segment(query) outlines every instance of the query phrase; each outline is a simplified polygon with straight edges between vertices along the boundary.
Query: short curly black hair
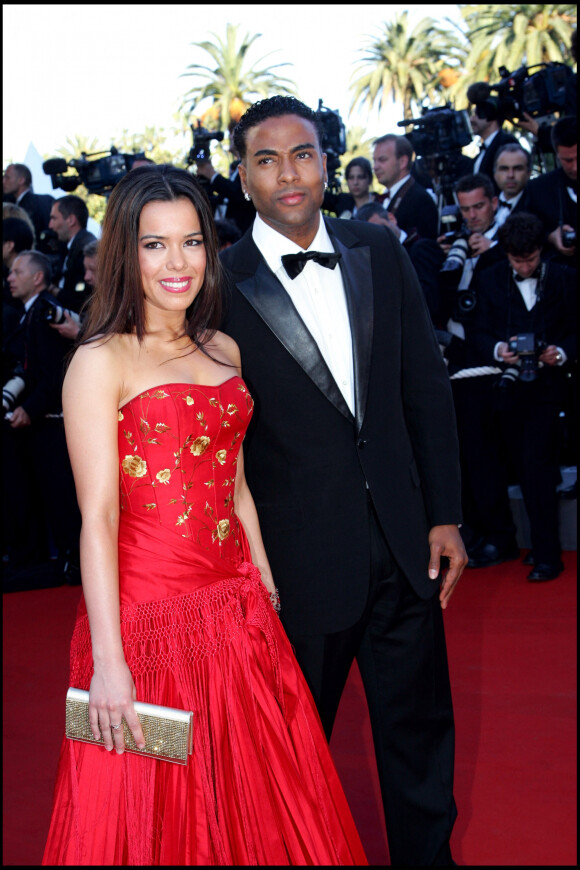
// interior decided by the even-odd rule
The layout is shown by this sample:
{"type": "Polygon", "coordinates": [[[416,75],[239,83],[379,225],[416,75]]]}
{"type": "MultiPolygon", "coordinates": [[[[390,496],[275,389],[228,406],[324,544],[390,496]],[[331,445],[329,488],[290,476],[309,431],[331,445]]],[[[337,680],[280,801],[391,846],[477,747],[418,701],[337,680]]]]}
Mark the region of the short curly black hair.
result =
{"type": "Polygon", "coordinates": [[[322,141],[322,133],[316,112],[295,97],[277,95],[254,103],[244,114],[234,129],[232,136],[234,146],[241,159],[246,157],[246,137],[248,130],[273,117],[281,117],[287,115],[296,115],[310,121],[315,128],[319,146],[322,141]]]}
{"type": "Polygon", "coordinates": [[[545,234],[542,222],[536,215],[521,211],[509,216],[498,231],[498,240],[505,253],[517,256],[527,256],[542,248],[545,234]]]}

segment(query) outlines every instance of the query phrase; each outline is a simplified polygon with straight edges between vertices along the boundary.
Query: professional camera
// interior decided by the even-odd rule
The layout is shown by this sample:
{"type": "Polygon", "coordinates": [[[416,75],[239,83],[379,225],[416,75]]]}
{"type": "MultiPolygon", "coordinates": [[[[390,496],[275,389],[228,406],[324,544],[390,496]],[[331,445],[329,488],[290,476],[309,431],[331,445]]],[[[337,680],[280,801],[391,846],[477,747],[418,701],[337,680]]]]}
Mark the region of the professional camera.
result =
{"type": "Polygon", "coordinates": [[[440,230],[442,235],[444,235],[446,242],[453,242],[458,239],[461,235],[463,224],[463,217],[460,208],[456,205],[445,205],[441,210],[440,219],[440,230]]]}
{"type": "Polygon", "coordinates": [[[19,396],[25,388],[24,371],[23,367],[19,364],[13,370],[9,379],[3,387],[2,396],[3,394],[3,407],[5,414],[10,414],[16,406],[17,400],[19,396]]]}
{"type": "Polygon", "coordinates": [[[518,380],[520,376],[520,369],[515,366],[508,366],[501,375],[494,385],[498,390],[504,391],[518,380]]]}
{"type": "Polygon", "coordinates": [[[522,333],[517,335],[515,339],[509,341],[508,346],[511,353],[518,355],[521,363],[519,377],[522,382],[532,382],[537,378],[538,364],[538,358],[547,346],[546,342],[536,338],[535,333],[522,333]]]}
{"type": "Polygon", "coordinates": [[[398,122],[397,126],[406,126],[413,124],[413,129],[406,134],[416,154],[423,157],[439,157],[461,149],[472,142],[473,135],[467,110],[454,110],[448,102],[444,107],[439,107],[430,109],[423,107],[421,118],[413,119],[408,119],[398,122]]]}
{"type": "Polygon", "coordinates": [[[576,230],[569,230],[561,229],[562,247],[569,248],[576,246],[576,230]]]}
{"type": "MultiPolygon", "coordinates": [[[[533,117],[541,117],[556,111],[564,111],[567,101],[567,89],[568,81],[574,74],[570,67],[562,62],[540,63],[529,67],[523,66],[513,72],[509,72],[505,66],[499,68],[501,79],[497,84],[487,85],[488,93],[495,92],[499,99],[499,112],[502,119],[508,120],[521,119],[525,112],[533,117]],[[540,71],[530,74],[530,71],[539,67],[540,71]]],[[[476,83],[481,86],[486,83],[476,83]]]]}
{"type": "Polygon", "coordinates": [[[190,124],[193,138],[193,145],[186,158],[188,167],[198,161],[207,161],[211,160],[210,147],[211,140],[221,141],[225,138],[223,131],[210,131],[203,127],[199,119],[195,128],[193,124],[190,124]]]}
{"type": "Polygon", "coordinates": [[[69,193],[77,189],[83,183],[88,192],[104,196],[108,196],[116,183],[127,174],[136,159],[143,159],[145,155],[141,152],[131,154],[119,153],[114,145],[109,151],[103,151],[90,154],[83,152],[81,158],[72,160],[68,162],[63,158],[54,158],[43,162],[43,170],[45,174],[50,175],[53,189],[59,188],[69,193]],[[64,175],[69,168],[76,171],[77,175],[64,175]],[[94,160],[88,159],[99,154],[107,155],[94,160]]]}
{"type": "Polygon", "coordinates": [[[469,252],[469,245],[468,241],[470,234],[469,230],[463,229],[459,232],[451,233],[449,235],[453,242],[445,260],[440,270],[441,273],[455,273],[463,269],[466,260],[469,252]]]}
{"type": "Polygon", "coordinates": [[[347,151],[345,126],[338,110],[333,111],[323,106],[323,102],[320,98],[316,114],[318,123],[321,130],[321,149],[328,156],[326,165],[329,189],[333,192],[340,192],[340,188],[336,182],[336,173],[340,166],[340,156],[347,151]]]}
{"type": "Polygon", "coordinates": [[[65,322],[65,315],[68,315],[75,322],[80,323],[80,318],[77,313],[58,305],[57,301],[54,301],[45,297],[41,297],[39,301],[43,307],[43,317],[48,323],[58,325],[65,322]]]}

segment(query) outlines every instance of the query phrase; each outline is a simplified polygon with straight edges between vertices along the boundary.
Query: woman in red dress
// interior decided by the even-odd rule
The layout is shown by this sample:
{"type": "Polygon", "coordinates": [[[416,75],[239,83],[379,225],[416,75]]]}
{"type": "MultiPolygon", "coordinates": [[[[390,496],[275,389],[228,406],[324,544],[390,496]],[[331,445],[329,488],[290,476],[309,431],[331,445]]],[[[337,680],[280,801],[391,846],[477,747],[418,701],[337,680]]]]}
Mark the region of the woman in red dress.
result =
{"type": "Polygon", "coordinates": [[[43,861],[45,865],[306,865],[367,864],[311,697],[275,610],[277,595],[260,533],[256,511],[244,477],[242,441],[252,413],[253,401],[241,377],[240,357],[236,342],[219,332],[221,275],[211,209],[191,174],[168,166],[148,166],[131,171],[115,187],[109,201],[100,244],[97,286],[82,339],[69,367],[62,392],[66,434],[82,517],[81,560],[83,591],[71,646],[71,686],[89,690],[89,717],[94,738],[104,737],[104,746],[64,739],[56,782],[53,815],[43,861]],[[145,740],[133,706],[136,700],[193,711],[193,752],[186,767],[124,751],[123,718],[139,747],[145,740]]]}

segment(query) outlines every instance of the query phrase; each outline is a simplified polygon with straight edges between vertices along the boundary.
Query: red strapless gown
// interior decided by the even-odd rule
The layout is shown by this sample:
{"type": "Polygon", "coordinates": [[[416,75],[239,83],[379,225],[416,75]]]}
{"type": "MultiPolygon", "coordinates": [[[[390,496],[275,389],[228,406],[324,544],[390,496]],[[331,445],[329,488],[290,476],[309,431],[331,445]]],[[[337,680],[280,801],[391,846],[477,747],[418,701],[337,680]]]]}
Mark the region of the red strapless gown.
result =
{"type": "MultiPolygon", "coordinates": [[[[121,516],[119,538],[121,624],[126,659],[140,700],[194,711],[194,751],[186,767],[63,739],[50,830],[43,860],[44,865],[310,865],[367,864],[365,855],[328,749],[316,708],[250,554],[244,532],[235,514],[233,499],[237,457],[252,411],[252,400],[241,378],[235,376],[218,387],[177,384],[159,386],[134,398],[119,411],[119,436],[121,516]]],[[[88,690],[92,674],[90,631],[82,598],[71,644],[71,685],[88,690]]]]}

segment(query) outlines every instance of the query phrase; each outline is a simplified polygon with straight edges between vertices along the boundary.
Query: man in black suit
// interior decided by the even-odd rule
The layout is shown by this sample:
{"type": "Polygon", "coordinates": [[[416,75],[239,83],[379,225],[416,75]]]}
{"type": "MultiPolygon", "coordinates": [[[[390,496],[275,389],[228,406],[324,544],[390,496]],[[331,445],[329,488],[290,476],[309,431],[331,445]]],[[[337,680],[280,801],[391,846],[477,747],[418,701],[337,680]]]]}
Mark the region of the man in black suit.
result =
{"type": "Polygon", "coordinates": [[[438,233],[438,216],[435,202],[422,186],[415,181],[411,174],[413,151],[411,144],[406,137],[388,134],[377,139],[374,144],[373,157],[373,166],[375,175],[378,181],[388,189],[377,198],[392,217],[400,242],[408,245],[419,238],[436,238],[438,233]]]}
{"type": "Polygon", "coordinates": [[[558,168],[531,181],[528,187],[528,209],[540,218],[544,226],[548,250],[559,262],[577,268],[577,245],[575,239],[577,228],[577,117],[565,117],[558,120],[552,129],[552,139],[558,164],[558,168]],[[566,239],[566,234],[573,235],[573,239],[566,239]]]}
{"type": "Polygon", "coordinates": [[[567,374],[577,355],[577,296],[576,271],[551,261],[541,262],[543,231],[541,221],[533,215],[522,212],[509,217],[499,231],[499,240],[508,257],[478,275],[478,301],[469,330],[475,361],[482,366],[499,363],[504,375],[480,397],[479,408],[472,408],[479,430],[477,443],[470,443],[473,467],[479,467],[476,500],[486,503],[491,485],[504,493],[504,509],[509,509],[507,489],[510,482],[504,457],[509,455],[521,489],[530,524],[532,550],[524,562],[533,566],[528,579],[535,582],[555,579],[561,572],[557,486],[561,482],[559,466],[561,440],[559,416],[565,401],[567,374]]]}
{"type": "MultiPolygon", "coordinates": [[[[32,468],[35,511],[42,505],[60,557],[60,566],[70,580],[78,581],[78,555],[80,519],[64,433],[61,396],[65,357],[73,345],[51,328],[47,313],[55,304],[54,296],[47,290],[50,278],[50,263],[44,255],[35,251],[24,251],[15,259],[8,277],[10,292],[23,303],[25,311],[18,327],[6,340],[4,352],[14,363],[22,363],[24,388],[8,418],[4,433],[8,441],[5,449],[21,459],[9,470],[10,478],[5,484],[12,522],[21,508],[25,513],[27,494],[24,490],[24,480],[32,468]]],[[[18,530],[18,534],[27,533],[25,527],[18,530]]]]}
{"type": "Polygon", "coordinates": [[[67,247],[67,253],[63,263],[62,274],[59,283],[60,290],[58,296],[59,304],[66,308],[78,313],[91,294],[85,286],[84,281],[84,249],[88,243],[95,240],[95,236],[86,229],[89,216],[86,204],[80,197],[73,195],[68,195],[55,201],[52,207],[49,226],[57,235],[60,242],[65,243],[67,247]]]}
{"type": "MultiPolygon", "coordinates": [[[[473,172],[486,174],[493,182],[495,157],[499,148],[508,143],[517,143],[516,137],[503,130],[501,125],[503,121],[499,98],[490,94],[489,84],[482,82],[477,82],[470,86],[467,91],[468,100],[473,106],[470,120],[473,133],[479,136],[481,140],[480,152],[475,159],[473,166],[473,172]]],[[[500,192],[496,185],[496,193],[500,192]]]]}
{"type": "Polygon", "coordinates": [[[530,179],[532,168],[532,155],[518,144],[509,143],[500,147],[496,153],[494,168],[494,179],[496,186],[500,191],[496,216],[496,223],[501,227],[509,215],[522,211],[527,211],[527,185],[530,179]]]}
{"type": "Polygon", "coordinates": [[[392,863],[414,866],[451,863],[449,839],[456,814],[453,792],[453,718],[441,613],[467,559],[458,530],[460,496],[456,438],[448,380],[418,282],[404,251],[392,234],[364,223],[322,217],[320,210],[326,181],[326,156],[322,154],[315,112],[294,98],[277,96],[254,104],[243,117],[233,135],[242,159],[239,176],[258,213],[253,226],[237,244],[221,253],[230,289],[223,329],[240,344],[244,374],[256,405],[244,450],[246,474],[256,503],[267,553],[280,591],[283,620],[317,704],[328,736],[352,661],[356,656],[365,685],[375,742],[392,863]],[[441,556],[448,556],[450,567],[441,585],[441,556]]]}
{"type": "Polygon", "coordinates": [[[15,203],[21,207],[29,214],[35,228],[36,242],[39,242],[42,231],[48,228],[52,204],[54,203],[54,198],[47,194],[35,194],[32,189],[32,176],[30,170],[25,164],[9,164],[4,173],[3,180],[3,193],[13,197],[15,203]]]}
{"type": "Polygon", "coordinates": [[[481,365],[475,358],[469,338],[469,327],[477,307],[477,277],[484,270],[506,256],[497,241],[498,226],[495,218],[498,202],[491,179],[480,173],[462,177],[455,185],[455,193],[464,221],[461,237],[464,259],[453,260],[449,242],[443,236],[438,240],[447,256],[440,278],[442,305],[450,314],[446,325],[448,334],[445,351],[455,404],[461,454],[463,512],[465,521],[462,531],[469,555],[468,568],[488,567],[519,556],[513,520],[503,489],[488,487],[486,501],[481,498],[481,488],[475,483],[482,471],[474,447],[481,434],[478,412],[482,399],[500,372],[498,364],[481,365]],[[455,261],[457,268],[448,270],[455,261]]]}

